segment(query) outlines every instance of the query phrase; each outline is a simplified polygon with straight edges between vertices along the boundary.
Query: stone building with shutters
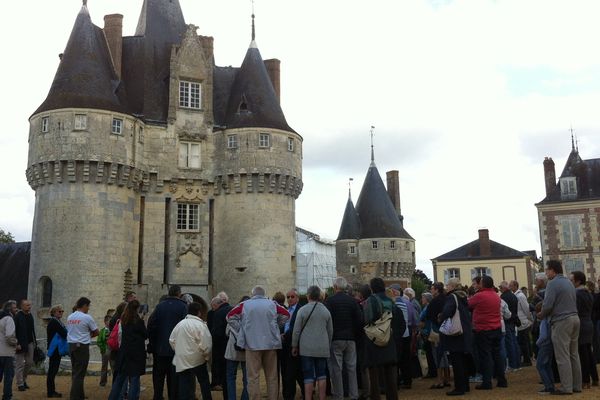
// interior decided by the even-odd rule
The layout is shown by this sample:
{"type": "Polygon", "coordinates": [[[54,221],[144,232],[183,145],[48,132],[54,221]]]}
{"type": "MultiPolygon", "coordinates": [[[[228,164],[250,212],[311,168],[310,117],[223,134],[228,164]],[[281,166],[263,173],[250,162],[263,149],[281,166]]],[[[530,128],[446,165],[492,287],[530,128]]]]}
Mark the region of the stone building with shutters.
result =
{"type": "Polygon", "coordinates": [[[543,161],[546,197],[536,205],[538,216],[543,261],[552,259],[561,260],[566,273],[572,272],[577,270],[582,271],[591,279],[599,278],[598,267],[600,263],[600,158],[584,160],[580,157],[578,148],[572,139],[572,145],[570,153],[560,177],[556,179],[555,165],[552,158],[546,157],[543,161]]]}
{"type": "Polygon", "coordinates": [[[508,281],[515,280],[519,282],[520,287],[527,287],[531,289],[534,281],[535,273],[540,271],[536,251],[519,251],[490,239],[488,229],[479,229],[478,234],[478,239],[452,250],[431,260],[433,265],[434,277],[435,282],[446,282],[451,278],[458,278],[463,285],[470,286],[473,278],[485,275],[492,277],[496,286],[502,281],[508,281]]]}
{"type": "Polygon", "coordinates": [[[367,282],[374,277],[381,277],[387,285],[398,283],[404,287],[410,286],[411,278],[415,268],[415,241],[404,227],[400,204],[399,179],[397,170],[387,172],[387,190],[374,162],[373,152],[370,165],[355,207],[349,191],[349,194],[336,243],[336,268],[338,274],[347,278],[348,282],[356,286],[367,282]]]}
{"type": "Polygon", "coordinates": [[[51,303],[62,303],[68,310],[81,295],[91,298],[93,316],[100,321],[107,309],[116,307],[126,288],[134,289],[142,302],[153,307],[172,284],[182,285],[184,291],[208,297],[224,289],[235,301],[260,283],[270,292],[295,284],[295,202],[302,190],[302,137],[288,125],[279,102],[279,59],[263,60],[254,37],[254,18],[250,45],[240,67],[216,67],[212,37],[197,34],[198,27],[186,23],[178,0],[144,0],[134,36],[123,36],[121,14],[105,15],[103,28],[94,25],[85,1],[78,14],[47,97],[30,118],[27,180],[36,194],[28,291],[36,309],[41,310],[44,287],[52,286],[51,303]]]}

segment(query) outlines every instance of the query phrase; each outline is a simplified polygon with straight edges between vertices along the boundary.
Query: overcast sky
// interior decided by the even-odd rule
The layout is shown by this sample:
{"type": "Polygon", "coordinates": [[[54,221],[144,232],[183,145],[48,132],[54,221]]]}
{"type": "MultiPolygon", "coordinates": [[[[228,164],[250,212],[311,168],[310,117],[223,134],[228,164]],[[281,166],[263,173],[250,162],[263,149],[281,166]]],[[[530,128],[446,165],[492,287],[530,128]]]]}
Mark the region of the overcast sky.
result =
{"type": "MultiPolygon", "coordinates": [[[[600,158],[600,30],[598,1],[377,0],[373,1],[337,0],[255,0],[257,42],[263,58],[280,58],[282,105],[289,124],[304,137],[304,190],[297,202],[297,225],[331,239],[336,239],[347,197],[347,178],[354,177],[353,190],[355,201],[370,162],[369,127],[375,125],[375,161],[384,179],[386,170],[399,169],[402,207],[406,230],[416,239],[417,267],[432,276],[431,259],[477,238],[477,229],[488,227],[491,239],[519,250],[540,249],[535,203],[544,198],[543,157],[553,156],[559,176],[570,149],[570,125],[578,136],[581,158],[600,158]]],[[[0,15],[0,35],[3,54],[0,104],[4,123],[0,135],[0,227],[13,233],[18,241],[30,241],[35,195],[26,182],[28,117],[42,103],[48,91],[80,6],[81,0],[24,0],[10,3],[0,15]]],[[[186,21],[199,26],[198,34],[213,36],[216,64],[240,66],[250,40],[250,0],[180,0],[186,21]]],[[[123,13],[125,35],[133,35],[143,0],[89,0],[88,6],[93,22],[102,27],[104,14],[123,13]]]]}

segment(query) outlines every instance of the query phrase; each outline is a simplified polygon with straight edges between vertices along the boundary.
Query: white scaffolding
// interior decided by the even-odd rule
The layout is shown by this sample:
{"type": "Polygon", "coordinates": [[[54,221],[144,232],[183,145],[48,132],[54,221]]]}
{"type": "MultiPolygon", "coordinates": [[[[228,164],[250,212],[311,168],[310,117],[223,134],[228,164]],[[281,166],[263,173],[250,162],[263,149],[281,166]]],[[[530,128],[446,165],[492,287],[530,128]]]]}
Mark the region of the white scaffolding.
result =
{"type": "Polygon", "coordinates": [[[331,287],[336,277],[336,259],[335,246],[334,242],[322,239],[318,235],[300,228],[296,228],[296,287],[301,293],[305,293],[309,286],[316,285],[323,289],[331,287]]]}

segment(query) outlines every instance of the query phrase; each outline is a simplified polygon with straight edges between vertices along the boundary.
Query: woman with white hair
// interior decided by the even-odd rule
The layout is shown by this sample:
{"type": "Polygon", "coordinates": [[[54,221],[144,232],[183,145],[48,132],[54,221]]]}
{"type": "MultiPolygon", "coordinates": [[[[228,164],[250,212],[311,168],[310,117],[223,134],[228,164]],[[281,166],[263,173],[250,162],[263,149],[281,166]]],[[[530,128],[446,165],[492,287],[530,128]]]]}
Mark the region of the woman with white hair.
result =
{"type": "Polygon", "coordinates": [[[452,320],[457,311],[460,319],[460,332],[454,332],[450,334],[442,328],[440,328],[440,339],[445,350],[449,352],[450,361],[453,367],[454,383],[454,389],[446,394],[450,396],[464,395],[469,389],[468,357],[472,352],[472,347],[473,339],[471,327],[471,319],[468,307],[467,298],[467,293],[462,290],[459,279],[455,278],[450,278],[446,284],[446,300],[442,311],[439,317],[439,322],[443,324],[448,319],[452,320]]]}

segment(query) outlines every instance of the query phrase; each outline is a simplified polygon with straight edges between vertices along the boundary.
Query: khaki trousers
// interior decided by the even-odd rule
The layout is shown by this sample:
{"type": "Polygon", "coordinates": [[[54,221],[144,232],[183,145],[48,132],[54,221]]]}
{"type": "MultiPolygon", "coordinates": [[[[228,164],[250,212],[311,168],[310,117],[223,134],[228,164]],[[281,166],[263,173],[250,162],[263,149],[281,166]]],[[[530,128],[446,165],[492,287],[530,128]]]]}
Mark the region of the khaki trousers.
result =
{"type": "Polygon", "coordinates": [[[580,326],[580,321],[578,315],[573,315],[565,319],[551,323],[551,337],[559,373],[562,390],[569,393],[573,393],[573,391],[581,391],[582,387],[582,379],[581,368],[578,350],[578,341],[580,326]]]}
{"type": "Polygon", "coordinates": [[[261,394],[259,381],[261,366],[264,371],[267,385],[267,395],[269,400],[277,400],[279,392],[278,379],[277,354],[277,350],[259,350],[261,351],[246,350],[246,363],[248,386],[249,400],[261,400],[261,394]]]}
{"type": "Polygon", "coordinates": [[[15,374],[17,386],[23,386],[26,382],[29,370],[33,365],[33,358],[34,346],[33,342],[28,344],[27,352],[20,352],[15,355],[15,374]]]}

